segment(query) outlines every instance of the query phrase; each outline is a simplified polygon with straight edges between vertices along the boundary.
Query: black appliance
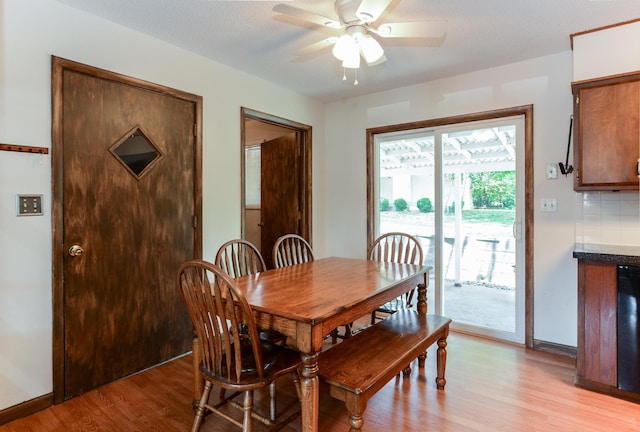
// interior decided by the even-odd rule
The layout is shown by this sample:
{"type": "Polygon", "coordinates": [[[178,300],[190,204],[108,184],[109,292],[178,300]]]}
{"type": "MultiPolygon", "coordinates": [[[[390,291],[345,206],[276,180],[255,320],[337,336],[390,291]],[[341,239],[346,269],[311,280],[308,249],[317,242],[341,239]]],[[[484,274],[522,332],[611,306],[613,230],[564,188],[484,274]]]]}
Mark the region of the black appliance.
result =
{"type": "Polygon", "coordinates": [[[617,366],[618,388],[624,390],[640,394],[640,267],[618,265],[618,274],[617,313],[617,366]]]}

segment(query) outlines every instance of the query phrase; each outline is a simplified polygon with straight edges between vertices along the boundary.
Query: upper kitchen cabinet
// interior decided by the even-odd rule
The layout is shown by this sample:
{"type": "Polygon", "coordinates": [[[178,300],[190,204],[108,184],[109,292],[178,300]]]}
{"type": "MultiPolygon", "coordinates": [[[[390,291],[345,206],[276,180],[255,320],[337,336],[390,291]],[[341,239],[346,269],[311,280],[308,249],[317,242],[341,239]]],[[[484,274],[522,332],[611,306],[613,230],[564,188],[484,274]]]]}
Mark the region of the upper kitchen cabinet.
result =
{"type": "Polygon", "coordinates": [[[574,162],[577,167],[574,177],[574,189],[578,191],[599,190],[639,190],[640,128],[640,73],[633,73],[603,79],[575,82],[572,86],[574,101],[574,162]]]}

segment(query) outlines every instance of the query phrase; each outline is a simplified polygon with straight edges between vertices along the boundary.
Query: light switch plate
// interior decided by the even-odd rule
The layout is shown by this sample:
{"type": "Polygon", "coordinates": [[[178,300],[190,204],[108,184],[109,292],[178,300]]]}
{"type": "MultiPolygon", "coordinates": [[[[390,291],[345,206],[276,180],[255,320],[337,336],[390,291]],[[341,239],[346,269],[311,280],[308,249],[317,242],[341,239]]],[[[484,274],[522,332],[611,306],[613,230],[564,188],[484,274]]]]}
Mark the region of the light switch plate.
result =
{"type": "Polygon", "coordinates": [[[16,195],[16,216],[35,216],[43,214],[42,209],[42,195],[16,195]]]}
{"type": "Polygon", "coordinates": [[[558,177],[558,170],[556,164],[547,164],[546,167],[546,178],[549,179],[557,179],[558,177]]]}
{"type": "Polygon", "coordinates": [[[557,199],[555,198],[542,198],[541,201],[541,211],[544,212],[557,212],[557,199]]]}

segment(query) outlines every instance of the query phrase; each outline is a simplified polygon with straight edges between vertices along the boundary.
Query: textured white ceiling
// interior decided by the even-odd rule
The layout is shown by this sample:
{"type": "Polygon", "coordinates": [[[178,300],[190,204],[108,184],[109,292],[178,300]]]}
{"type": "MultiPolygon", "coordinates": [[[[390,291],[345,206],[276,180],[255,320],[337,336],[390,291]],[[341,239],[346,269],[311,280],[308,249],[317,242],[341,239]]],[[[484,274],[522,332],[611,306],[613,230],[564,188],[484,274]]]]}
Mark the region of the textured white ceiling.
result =
{"type": "MultiPolygon", "coordinates": [[[[187,0],[56,0],[63,3],[137,30],[243,71],[324,101],[334,101],[342,98],[380,91],[560,52],[570,50],[570,34],[640,18],[640,0],[394,0],[380,20],[389,22],[434,20],[447,20],[448,30],[442,45],[434,46],[414,41],[382,40],[388,61],[376,66],[359,68],[359,85],[354,87],[352,79],[342,81],[343,70],[328,48],[311,56],[304,57],[296,56],[296,52],[331,35],[325,29],[273,13],[272,8],[277,1],[187,0]]],[[[295,0],[287,3],[334,19],[333,1],[295,0]]]]}

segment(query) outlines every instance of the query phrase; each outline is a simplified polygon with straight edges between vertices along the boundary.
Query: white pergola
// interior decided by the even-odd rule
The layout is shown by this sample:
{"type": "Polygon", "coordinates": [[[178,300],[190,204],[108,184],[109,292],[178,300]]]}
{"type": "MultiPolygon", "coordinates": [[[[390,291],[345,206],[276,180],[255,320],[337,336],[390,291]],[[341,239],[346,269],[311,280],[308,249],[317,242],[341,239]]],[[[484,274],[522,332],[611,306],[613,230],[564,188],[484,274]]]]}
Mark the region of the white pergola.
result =
{"type": "MultiPolygon", "coordinates": [[[[453,172],[468,172],[513,170],[516,154],[515,148],[516,144],[514,125],[497,127],[442,134],[444,173],[453,172]]],[[[435,143],[435,135],[426,133],[380,141],[380,175],[392,177],[399,174],[424,175],[425,169],[432,170],[434,165],[435,143]]]]}
{"type": "MultiPolygon", "coordinates": [[[[443,167],[442,174],[456,174],[451,190],[455,209],[455,238],[461,238],[461,214],[463,195],[465,191],[459,173],[509,171],[515,170],[516,152],[516,125],[509,125],[487,128],[471,129],[461,132],[441,133],[443,167]]],[[[380,177],[413,176],[433,176],[435,172],[435,136],[433,132],[426,131],[421,133],[415,132],[400,136],[388,137],[379,141],[379,153],[380,177]]],[[[460,281],[461,242],[454,242],[455,266],[455,280],[460,281]]]]}

